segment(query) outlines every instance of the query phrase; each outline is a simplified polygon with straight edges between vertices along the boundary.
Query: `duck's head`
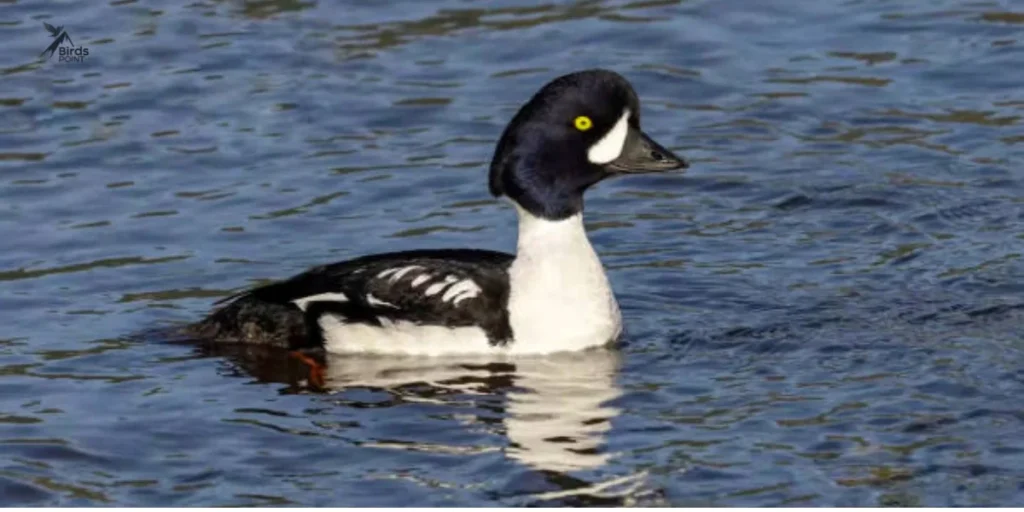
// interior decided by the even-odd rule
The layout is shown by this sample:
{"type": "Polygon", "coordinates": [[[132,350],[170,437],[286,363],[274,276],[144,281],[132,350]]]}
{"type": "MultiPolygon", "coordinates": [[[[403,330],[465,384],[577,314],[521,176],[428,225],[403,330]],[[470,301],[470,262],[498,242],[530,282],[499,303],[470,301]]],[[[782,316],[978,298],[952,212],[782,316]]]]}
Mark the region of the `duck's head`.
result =
{"type": "Polygon", "coordinates": [[[563,219],[582,212],[583,194],[587,188],[606,178],[616,175],[667,171],[688,167],[686,162],[654,141],[641,131],[639,100],[629,82],[619,74],[605,70],[588,70],[562,76],[547,84],[519,110],[506,128],[499,142],[490,167],[489,187],[494,196],[507,196],[532,215],[553,220],[563,219]]]}

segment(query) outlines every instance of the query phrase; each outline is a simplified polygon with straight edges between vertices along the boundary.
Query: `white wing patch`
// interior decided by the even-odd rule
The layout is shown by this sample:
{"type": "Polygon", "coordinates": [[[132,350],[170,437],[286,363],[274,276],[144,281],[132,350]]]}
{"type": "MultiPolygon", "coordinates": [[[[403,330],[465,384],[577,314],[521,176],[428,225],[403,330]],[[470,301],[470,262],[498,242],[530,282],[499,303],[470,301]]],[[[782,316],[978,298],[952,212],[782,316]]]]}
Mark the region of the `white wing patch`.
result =
{"type": "Polygon", "coordinates": [[[628,121],[630,112],[627,108],[613,127],[599,140],[588,149],[588,158],[592,163],[599,164],[606,164],[618,158],[622,153],[628,132],[628,121]]]}
{"type": "Polygon", "coordinates": [[[346,295],[342,293],[336,293],[330,292],[313,295],[291,301],[305,313],[309,303],[314,302],[348,302],[348,299],[346,295]]]}
{"type": "MultiPolygon", "coordinates": [[[[447,275],[442,282],[437,283],[433,284],[426,289],[425,294],[426,296],[430,296],[435,295],[439,293],[447,288],[454,283],[458,282],[460,279],[459,277],[452,275],[447,275]]],[[[443,300],[447,300],[445,297],[443,300]]]]}
{"type": "MultiPolygon", "coordinates": [[[[483,292],[482,288],[474,281],[468,278],[464,279],[457,275],[447,274],[440,282],[434,282],[425,288],[424,295],[429,297],[443,293],[440,300],[457,305],[465,300],[475,298],[483,292]]],[[[412,274],[412,272],[426,270],[422,265],[409,265],[409,266],[389,268],[378,273],[375,278],[382,279],[387,279],[389,284],[396,283],[405,277],[415,275],[409,284],[410,288],[415,289],[430,282],[434,276],[428,272],[419,272],[412,274]]],[[[366,299],[368,304],[372,306],[383,306],[397,308],[398,306],[381,300],[371,295],[367,295],[366,299]]]]}
{"type": "Polygon", "coordinates": [[[456,305],[463,300],[478,296],[482,291],[480,287],[473,281],[469,279],[465,279],[453,285],[446,291],[442,297],[442,301],[451,301],[456,305]]]}
{"type": "Polygon", "coordinates": [[[408,266],[398,270],[395,274],[390,280],[390,282],[396,282],[408,273],[414,270],[421,269],[424,267],[413,265],[415,266],[408,266]]]}
{"type": "Polygon", "coordinates": [[[441,292],[449,284],[444,282],[440,282],[442,283],[437,283],[433,284],[426,289],[425,294],[427,296],[431,296],[441,292]]]}
{"type": "Polygon", "coordinates": [[[397,308],[397,306],[393,304],[379,299],[371,294],[367,294],[366,299],[368,304],[372,306],[381,306],[393,308],[397,308]]]}
{"type": "Polygon", "coordinates": [[[398,267],[385,270],[378,273],[377,277],[382,279],[390,276],[389,282],[394,283],[398,281],[408,273],[414,270],[421,269],[424,267],[417,265],[410,265],[412,266],[398,267]]]}

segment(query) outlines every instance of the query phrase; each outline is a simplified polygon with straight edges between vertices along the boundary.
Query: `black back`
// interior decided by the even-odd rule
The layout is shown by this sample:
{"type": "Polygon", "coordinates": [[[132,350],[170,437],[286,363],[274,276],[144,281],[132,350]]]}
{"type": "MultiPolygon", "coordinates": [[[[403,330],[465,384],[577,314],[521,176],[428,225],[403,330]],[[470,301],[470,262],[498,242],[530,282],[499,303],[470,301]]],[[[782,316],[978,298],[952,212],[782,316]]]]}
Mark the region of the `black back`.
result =
{"type": "Polygon", "coordinates": [[[500,252],[464,249],[420,250],[372,255],[313,268],[287,280],[259,287],[222,300],[226,304],[191,329],[191,334],[216,341],[256,343],[302,348],[321,345],[324,339],[317,320],[328,314],[341,316],[345,322],[381,325],[381,318],[393,321],[408,321],[423,325],[441,325],[449,327],[480,326],[494,345],[506,344],[512,337],[507,310],[509,288],[507,270],[514,256],[500,252]],[[444,294],[451,285],[469,279],[482,291],[475,296],[458,301],[443,300],[444,294]],[[338,293],[346,295],[347,301],[326,300],[308,303],[305,313],[295,304],[296,300],[327,293],[338,293]],[[380,276],[385,271],[412,266],[420,267],[396,279],[393,274],[380,276]],[[441,290],[429,296],[424,291],[436,283],[441,290]],[[415,287],[411,284],[420,276],[430,277],[415,287]]]}

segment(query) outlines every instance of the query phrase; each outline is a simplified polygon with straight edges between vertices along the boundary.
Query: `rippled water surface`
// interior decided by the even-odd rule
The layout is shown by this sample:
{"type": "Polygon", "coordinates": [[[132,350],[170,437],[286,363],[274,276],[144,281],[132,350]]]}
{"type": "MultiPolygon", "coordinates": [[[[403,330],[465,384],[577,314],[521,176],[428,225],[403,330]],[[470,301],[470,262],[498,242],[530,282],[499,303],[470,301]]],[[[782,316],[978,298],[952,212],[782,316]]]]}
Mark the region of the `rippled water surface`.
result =
{"type": "Polygon", "coordinates": [[[55,2],[0,0],[0,503],[7,505],[214,505],[247,504],[366,505],[608,504],[739,505],[1024,505],[1024,40],[1024,6],[1020,2],[883,0],[478,2],[466,0],[344,3],[285,0],[55,2]],[[617,69],[639,89],[647,132],[694,162],[685,175],[631,177],[601,184],[588,195],[587,223],[623,308],[627,331],[619,348],[578,355],[501,361],[346,358],[328,360],[328,394],[305,389],[303,367],[282,354],[171,343],[151,330],[198,320],[217,297],[324,262],[377,252],[424,247],[514,248],[515,214],[485,192],[486,167],[496,138],[519,104],[554,75],[595,66],[617,69]],[[42,22],[64,27],[76,46],[90,48],[83,63],[38,58],[52,39],[42,22]]]}

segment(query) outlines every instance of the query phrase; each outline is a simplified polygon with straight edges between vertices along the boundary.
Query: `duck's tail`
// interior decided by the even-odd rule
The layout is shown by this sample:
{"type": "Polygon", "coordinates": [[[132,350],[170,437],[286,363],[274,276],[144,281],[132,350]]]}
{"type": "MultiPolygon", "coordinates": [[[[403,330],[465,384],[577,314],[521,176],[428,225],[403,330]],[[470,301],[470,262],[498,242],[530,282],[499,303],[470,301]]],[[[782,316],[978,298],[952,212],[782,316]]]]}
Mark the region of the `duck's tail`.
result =
{"type": "Polygon", "coordinates": [[[185,328],[185,334],[201,340],[219,343],[240,343],[275,346],[286,348],[299,348],[306,344],[307,334],[303,313],[293,304],[281,304],[264,301],[256,297],[251,293],[244,293],[237,296],[229,298],[230,302],[221,306],[204,319],[185,328]]]}

